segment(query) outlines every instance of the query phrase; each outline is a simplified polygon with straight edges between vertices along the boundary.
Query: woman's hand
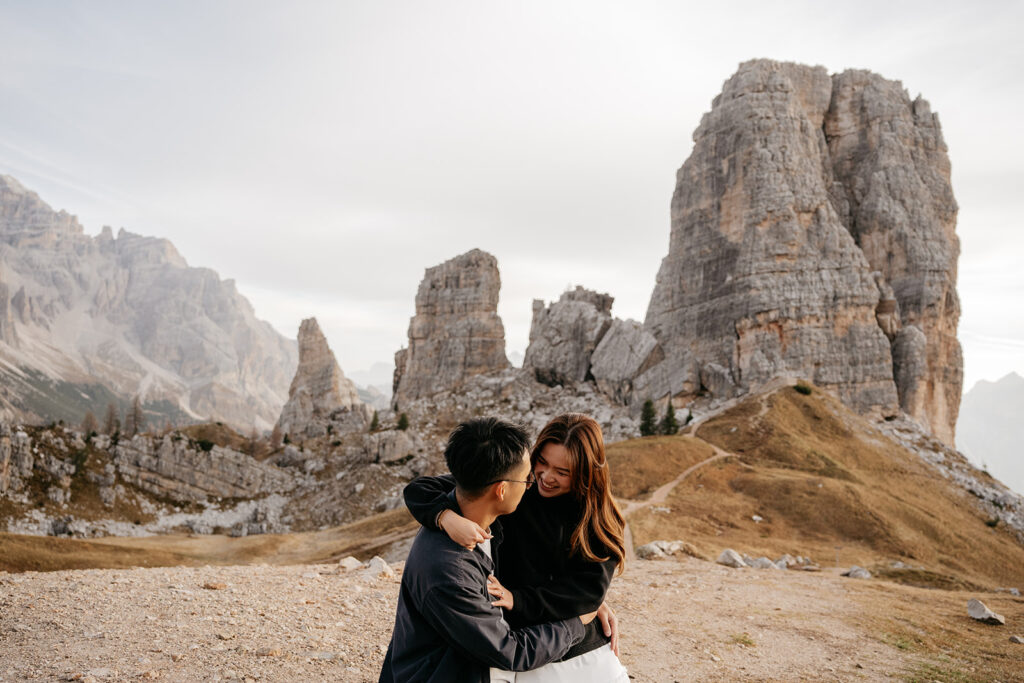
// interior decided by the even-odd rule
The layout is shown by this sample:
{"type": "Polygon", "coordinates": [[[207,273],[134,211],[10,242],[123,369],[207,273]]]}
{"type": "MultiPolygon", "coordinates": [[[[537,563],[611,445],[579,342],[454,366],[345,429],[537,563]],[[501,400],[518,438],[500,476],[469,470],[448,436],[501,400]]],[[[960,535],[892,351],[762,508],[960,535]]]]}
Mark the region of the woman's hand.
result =
{"type": "Polygon", "coordinates": [[[619,635],[617,619],[613,611],[606,602],[602,603],[597,612],[597,616],[603,628],[604,635],[610,637],[611,640],[610,645],[613,652],[618,658],[620,649],[618,647],[619,635]]]}
{"type": "Polygon", "coordinates": [[[476,544],[491,538],[491,534],[472,521],[463,517],[451,510],[445,510],[438,518],[438,524],[445,533],[456,543],[471,550],[475,548],[476,544]]]}
{"type": "Polygon", "coordinates": [[[487,580],[487,589],[490,594],[499,599],[490,604],[510,610],[513,608],[514,600],[512,592],[504,588],[492,574],[487,580]]]}

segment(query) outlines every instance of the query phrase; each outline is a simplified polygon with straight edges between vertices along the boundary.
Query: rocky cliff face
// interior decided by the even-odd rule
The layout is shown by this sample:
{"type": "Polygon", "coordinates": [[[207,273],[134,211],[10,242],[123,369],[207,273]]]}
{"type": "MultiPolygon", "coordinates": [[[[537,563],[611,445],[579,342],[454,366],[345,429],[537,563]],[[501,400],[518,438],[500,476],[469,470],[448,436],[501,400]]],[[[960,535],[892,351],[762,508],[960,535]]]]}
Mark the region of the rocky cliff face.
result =
{"type": "Polygon", "coordinates": [[[590,377],[591,355],[610,326],[613,297],[588,290],[578,286],[573,290],[565,292],[557,301],[545,307],[543,300],[533,300],[533,315],[528,346],[522,367],[533,371],[538,381],[550,385],[584,381],[590,377]]]}
{"type": "Polygon", "coordinates": [[[283,409],[277,424],[283,434],[306,436],[319,436],[327,432],[327,427],[333,415],[337,419],[341,413],[352,412],[361,428],[367,411],[359,397],[355,384],[344,376],[315,318],[308,318],[301,323],[298,335],[299,364],[289,391],[289,398],[283,409]]]}
{"type": "Polygon", "coordinates": [[[956,335],[960,309],[956,288],[959,241],[954,230],[958,208],[950,185],[950,163],[937,116],[920,96],[912,101],[901,84],[865,71],[849,71],[833,76],[831,102],[823,123],[833,175],[830,195],[840,217],[871,266],[888,288],[895,308],[892,333],[894,369],[901,407],[945,442],[952,445],[962,386],[962,354],[956,335]]]}
{"type": "Polygon", "coordinates": [[[456,387],[472,376],[509,367],[505,351],[504,327],[497,313],[500,278],[496,259],[488,253],[475,249],[427,270],[416,297],[416,314],[410,321],[408,347],[397,353],[394,383],[394,402],[400,406],[409,401],[456,387]]]}
{"type": "Polygon", "coordinates": [[[704,390],[720,395],[740,394],[775,377],[805,377],[836,392],[849,405],[866,414],[891,415],[901,407],[949,442],[960,388],[961,361],[955,335],[958,308],[955,289],[957,243],[953,230],[956,208],[948,182],[949,165],[936,120],[923,101],[911,102],[899,84],[860,71],[830,77],[823,68],[759,60],[745,63],[726,84],[694,134],[694,151],[677,174],[669,251],[660,268],[644,325],[662,346],[666,358],[633,379],[635,392],[652,398],[704,390]]]}
{"type": "Polygon", "coordinates": [[[11,177],[0,177],[0,320],[0,358],[7,362],[4,382],[20,388],[9,399],[24,415],[77,420],[89,406],[98,414],[108,400],[141,394],[147,404],[162,405],[179,416],[220,420],[245,429],[270,427],[276,420],[297,361],[295,347],[264,322],[257,320],[249,303],[238,293],[232,280],[221,280],[212,270],[189,267],[170,242],[120,231],[116,237],[108,227],[97,237],[86,236],[75,218],[63,211],[56,212],[11,177]],[[80,391],[95,397],[100,394],[83,387],[105,386],[104,404],[87,406],[78,401],[80,391]]]}

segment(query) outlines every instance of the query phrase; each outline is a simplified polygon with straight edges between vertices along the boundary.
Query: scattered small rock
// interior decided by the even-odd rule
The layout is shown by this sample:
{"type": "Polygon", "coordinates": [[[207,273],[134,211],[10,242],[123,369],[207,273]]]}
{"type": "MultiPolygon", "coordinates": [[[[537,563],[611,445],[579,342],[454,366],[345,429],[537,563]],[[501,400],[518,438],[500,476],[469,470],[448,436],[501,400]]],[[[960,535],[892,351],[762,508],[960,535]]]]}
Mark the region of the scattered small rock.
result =
{"type": "Polygon", "coordinates": [[[362,568],[364,566],[362,562],[352,556],[347,556],[338,562],[339,567],[347,571],[349,571],[362,568]]]}
{"type": "Polygon", "coordinates": [[[1024,644],[1024,637],[1018,636],[1020,635],[1014,635],[1009,638],[1010,643],[1020,644],[1024,644]]]}
{"type": "Polygon", "coordinates": [[[758,569],[777,569],[776,564],[766,557],[759,557],[751,560],[748,564],[748,566],[758,569]]]}
{"type": "Polygon", "coordinates": [[[219,632],[216,637],[221,640],[226,641],[234,639],[235,637],[234,633],[219,632]]]}
{"type": "Polygon", "coordinates": [[[1019,589],[1015,587],[999,587],[994,590],[997,592],[1003,592],[1008,593],[1018,598],[1021,594],[1019,589]]]}
{"type": "Polygon", "coordinates": [[[223,590],[227,588],[227,584],[221,583],[208,582],[203,584],[202,588],[209,590],[223,590]]]}
{"type": "Polygon", "coordinates": [[[743,568],[747,566],[742,557],[734,549],[726,548],[720,555],[716,561],[719,564],[735,568],[743,568]]]}
{"type": "Polygon", "coordinates": [[[871,572],[861,567],[854,565],[848,570],[842,573],[842,576],[857,579],[868,579],[872,578],[871,572]]]}
{"type": "Polygon", "coordinates": [[[395,573],[387,563],[387,562],[378,556],[374,556],[369,562],[366,571],[369,576],[377,576],[394,577],[395,573]]]}
{"type": "Polygon", "coordinates": [[[692,544],[679,540],[669,542],[659,540],[640,546],[635,550],[637,558],[646,560],[663,559],[669,556],[681,553],[694,557],[701,557],[697,550],[692,544]]]}
{"type": "Polygon", "coordinates": [[[967,604],[968,615],[974,619],[988,624],[997,625],[1004,625],[1006,621],[1004,617],[991,611],[986,605],[979,600],[972,598],[967,604]]]}
{"type": "Polygon", "coordinates": [[[256,655],[260,657],[277,657],[281,656],[283,652],[280,647],[270,647],[256,650],[256,655]]]}

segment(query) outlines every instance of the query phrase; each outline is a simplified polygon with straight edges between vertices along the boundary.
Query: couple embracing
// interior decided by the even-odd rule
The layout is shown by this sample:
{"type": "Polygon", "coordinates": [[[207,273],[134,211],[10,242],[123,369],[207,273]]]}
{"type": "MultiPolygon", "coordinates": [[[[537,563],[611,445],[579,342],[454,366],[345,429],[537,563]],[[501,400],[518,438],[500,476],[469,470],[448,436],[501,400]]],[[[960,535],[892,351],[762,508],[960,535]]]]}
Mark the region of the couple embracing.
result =
{"type": "Polygon", "coordinates": [[[588,416],[570,413],[556,417],[544,427],[532,447],[524,429],[492,417],[460,423],[449,437],[444,456],[451,475],[418,478],[406,487],[405,498],[410,511],[423,526],[413,544],[404,569],[394,630],[379,680],[383,683],[404,683],[413,681],[550,683],[628,683],[628,675],[618,659],[614,620],[603,601],[614,572],[622,569],[625,557],[624,520],[610,493],[608,468],[600,426],[588,416]]]}

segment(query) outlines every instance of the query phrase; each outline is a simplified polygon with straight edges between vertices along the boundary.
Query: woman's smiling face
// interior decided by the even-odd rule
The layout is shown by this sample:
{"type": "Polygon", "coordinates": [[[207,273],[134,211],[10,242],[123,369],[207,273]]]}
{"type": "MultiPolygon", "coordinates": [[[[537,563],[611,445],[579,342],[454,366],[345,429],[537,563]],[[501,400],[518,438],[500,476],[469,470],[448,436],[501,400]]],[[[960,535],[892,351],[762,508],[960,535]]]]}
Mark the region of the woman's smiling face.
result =
{"type": "Polygon", "coordinates": [[[572,485],[570,473],[570,456],[565,446],[550,442],[543,447],[534,464],[534,473],[536,478],[538,490],[542,497],[555,497],[569,493],[572,489],[572,485]]]}

